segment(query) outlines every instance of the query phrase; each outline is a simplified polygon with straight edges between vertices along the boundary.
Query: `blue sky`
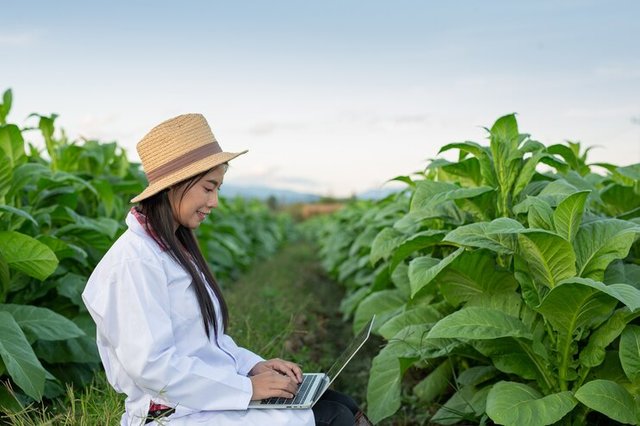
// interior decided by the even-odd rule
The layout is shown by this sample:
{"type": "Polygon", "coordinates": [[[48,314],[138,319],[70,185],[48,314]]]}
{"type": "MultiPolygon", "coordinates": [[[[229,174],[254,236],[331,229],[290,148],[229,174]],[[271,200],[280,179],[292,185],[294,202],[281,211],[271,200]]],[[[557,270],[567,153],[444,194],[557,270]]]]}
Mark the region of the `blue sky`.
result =
{"type": "Polygon", "coordinates": [[[224,150],[249,149],[250,153],[234,161],[226,182],[240,184],[262,184],[329,195],[345,195],[381,186],[388,178],[422,169],[443,144],[464,139],[485,143],[485,131],[499,116],[517,111],[521,131],[546,144],[572,140],[595,146],[590,159],[623,165],[640,162],[640,5],[637,1],[468,1],[446,2],[414,1],[181,1],[119,1],[103,2],[0,1],[0,41],[0,89],[13,88],[14,106],[10,120],[25,125],[30,112],[59,114],[58,122],[70,136],[120,141],[136,160],[135,144],[151,127],[169,117],[186,112],[201,112],[207,117],[224,150]]]}

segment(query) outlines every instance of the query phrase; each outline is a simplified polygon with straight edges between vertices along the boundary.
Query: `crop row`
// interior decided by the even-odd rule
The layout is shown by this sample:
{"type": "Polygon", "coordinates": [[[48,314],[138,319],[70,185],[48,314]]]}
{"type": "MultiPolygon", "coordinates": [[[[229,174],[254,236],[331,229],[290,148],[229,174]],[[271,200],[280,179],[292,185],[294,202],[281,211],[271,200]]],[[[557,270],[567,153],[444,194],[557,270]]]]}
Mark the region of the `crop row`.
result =
{"type": "Polygon", "coordinates": [[[579,142],[547,146],[520,132],[514,114],[498,119],[488,132],[489,146],[468,142],[447,144],[439,152],[458,151],[458,161],[432,160],[423,172],[394,178],[407,184],[406,189],[377,202],[358,202],[315,224],[325,268],[347,287],[341,309],[357,331],[374,313],[378,317],[374,331],[387,341],[373,361],[368,388],[369,416],[376,422],[394,414],[404,402],[429,415],[432,424],[492,423],[510,425],[587,424],[597,421],[639,424],[640,364],[640,243],[640,164],[623,167],[603,163],[589,164],[579,142]],[[409,369],[419,380],[409,389],[403,388],[403,378],[409,369]]]}
{"type": "MultiPolygon", "coordinates": [[[[139,165],[128,161],[126,154],[115,142],[105,143],[93,140],[69,141],[63,132],[55,132],[55,116],[31,115],[38,127],[22,128],[7,122],[12,100],[11,91],[6,91],[0,104],[0,379],[0,410],[17,410],[30,401],[56,397],[64,392],[66,383],[83,385],[90,381],[100,364],[96,349],[94,325],[83,304],[80,295],[93,268],[115,240],[124,230],[124,218],[130,207],[128,201],[144,187],[144,177],[139,165]],[[46,144],[43,150],[24,142],[29,132],[40,131],[46,144]]],[[[275,216],[261,202],[221,197],[219,207],[199,229],[199,240],[214,272],[223,286],[232,280],[254,260],[272,253],[284,240],[292,224],[285,217],[275,216]]]]}

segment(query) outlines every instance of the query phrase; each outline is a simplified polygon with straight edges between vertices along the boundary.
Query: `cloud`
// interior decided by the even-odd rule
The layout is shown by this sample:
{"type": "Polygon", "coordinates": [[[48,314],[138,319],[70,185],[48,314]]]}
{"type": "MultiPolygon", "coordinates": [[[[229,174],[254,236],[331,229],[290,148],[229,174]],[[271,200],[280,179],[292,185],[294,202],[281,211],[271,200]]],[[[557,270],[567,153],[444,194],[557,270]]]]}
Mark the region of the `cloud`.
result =
{"type": "Polygon", "coordinates": [[[39,38],[39,31],[29,31],[31,32],[13,33],[0,33],[0,47],[21,47],[33,45],[39,38]]]}
{"type": "Polygon", "coordinates": [[[278,132],[287,131],[304,131],[308,126],[307,124],[299,122],[284,122],[271,121],[267,122],[258,123],[254,124],[248,128],[248,132],[252,135],[257,136],[266,136],[271,135],[278,132]]]}

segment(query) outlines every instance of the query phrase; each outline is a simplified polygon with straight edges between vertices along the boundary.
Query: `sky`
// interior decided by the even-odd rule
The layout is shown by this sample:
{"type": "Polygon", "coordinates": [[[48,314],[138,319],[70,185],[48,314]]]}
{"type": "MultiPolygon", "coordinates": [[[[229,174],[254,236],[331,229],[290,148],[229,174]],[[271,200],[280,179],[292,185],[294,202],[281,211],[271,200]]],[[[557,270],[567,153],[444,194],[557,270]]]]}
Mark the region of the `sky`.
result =
{"type": "MultiPolygon", "coordinates": [[[[347,196],[389,185],[386,180],[422,170],[444,144],[466,140],[488,144],[486,129],[504,114],[516,113],[520,131],[547,145],[570,140],[594,147],[589,160],[624,165],[640,162],[640,1],[426,1],[331,0],[315,1],[176,1],[154,0],[70,1],[0,0],[0,91],[12,88],[14,100],[9,120],[22,126],[37,124],[28,114],[58,114],[57,124],[71,137],[120,142],[134,162],[139,160],[134,145],[155,125],[175,115],[192,112],[204,113],[224,151],[250,151],[233,161],[225,181],[237,185],[264,185],[331,196],[347,196]]],[[[30,142],[41,143],[36,132],[28,132],[30,142]]]]}

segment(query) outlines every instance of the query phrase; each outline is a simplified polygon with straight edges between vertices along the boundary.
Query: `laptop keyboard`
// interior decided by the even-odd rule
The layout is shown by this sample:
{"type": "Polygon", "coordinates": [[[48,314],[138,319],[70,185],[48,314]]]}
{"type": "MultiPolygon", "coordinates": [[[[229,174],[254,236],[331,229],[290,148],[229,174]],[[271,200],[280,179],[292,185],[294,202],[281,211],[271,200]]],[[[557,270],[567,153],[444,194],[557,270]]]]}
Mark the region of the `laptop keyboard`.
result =
{"type": "Polygon", "coordinates": [[[298,390],[298,392],[294,398],[274,397],[262,400],[260,404],[267,404],[271,405],[278,404],[301,404],[306,398],[315,381],[321,377],[317,375],[304,375],[303,381],[298,390]]]}

